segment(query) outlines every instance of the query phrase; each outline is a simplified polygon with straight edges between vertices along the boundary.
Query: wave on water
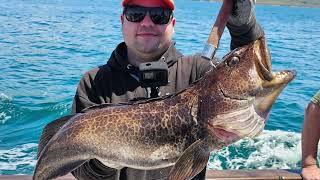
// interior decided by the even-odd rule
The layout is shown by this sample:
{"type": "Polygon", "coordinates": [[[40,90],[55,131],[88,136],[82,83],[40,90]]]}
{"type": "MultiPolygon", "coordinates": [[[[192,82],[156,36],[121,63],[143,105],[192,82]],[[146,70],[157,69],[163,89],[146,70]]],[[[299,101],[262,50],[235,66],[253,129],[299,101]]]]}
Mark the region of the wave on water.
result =
{"type": "Polygon", "coordinates": [[[3,93],[0,93],[0,124],[3,124],[7,122],[11,117],[11,116],[7,114],[9,114],[7,110],[9,109],[7,109],[8,103],[9,105],[12,100],[12,98],[3,93]]]}
{"type": "Polygon", "coordinates": [[[265,130],[261,135],[253,139],[246,138],[239,141],[221,150],[216,152],[212,152],[208,165],[209,169],[217,170],[228,169],[301,169],[301,134],[299,133],[282,131],[280,130],[273,131],[265,130]]]}
{"type": "Polygon", "coordinates": [[[19,175],[26,174],[32,174],[34,167],[36,163],[36,156],[37,148],[38,144],[34,143],[30,143],[28,144],[20,145],[11,149],[4,150],[0,150],[0,174],[8,174],[6,175],[15,174],[21,174],[19,175]]]}
{"type": "Polygon", "coordinates": [[[11,116],[9,116],[5,113],[4,112],[0,112],[0,124],[3,124],[11,118],[11,116]]]}
{"type": "Polygon", "coordinates": [[[12,99],[12,98],[3,93],[0,93],[0,102],[11,101],[12,99]]]}

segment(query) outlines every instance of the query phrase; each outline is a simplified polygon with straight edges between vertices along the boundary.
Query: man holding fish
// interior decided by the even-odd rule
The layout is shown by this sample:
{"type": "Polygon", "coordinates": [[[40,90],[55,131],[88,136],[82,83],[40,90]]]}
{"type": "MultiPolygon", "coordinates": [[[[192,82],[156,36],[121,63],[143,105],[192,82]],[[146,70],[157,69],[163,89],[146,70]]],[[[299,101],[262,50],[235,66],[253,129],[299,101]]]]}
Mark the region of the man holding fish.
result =
{"type": "MultiPolygon", "coordinates": [[[[107,64],[87,72],[82,78],[78,86],[74,100],[72,110],[74,114],[86,111],[86,108],[107,103],[124,103],[135,99],[163,97],[183,90],[202,77],[213,68],[212,64],[200,55],[184,56],[176,49],[172,40],[176,20],[173,14],[175,7],[173,0],[122,0],[123,12],[120,18],[121,20],[124,42],[120,43],[113,52],[107,64]],[[147,67],[155,65],[154,69],[147,67]],[[156,61],[160,64],[152,64],[156,61]]],[[[126,167],[119,169],[109,167],[94,158],[87,161],[71,172],[78,179],[142,180],[153,179],[167,179],[172,166],[157,168],[142,168],[138,169],[126,167]]],[[[264,35],[263,30],[256,21],[253,0],[224,0],[233,2],[232,13],[228,20],[227,26],[231,36],[231,49],[246,45],[256,40],[264,35]]],[[[280,90],[274,93],[272,100],[260,101],[265,105],[257,106],[261,111],[261,117],[266,118],[271,106],[277,96],[288,82],[294,77],[290,74],[290,80],[282,75],[277,79],[271,75],[270,57],[267,61],[261,60],[257,64],[253,63],[252,66],[259,65],[259,74],[266,80],[271,81],[265,85],[271,87],[276,83],[280,90]]],[[[64,124],[73,124],[66,117],[53,122],[46,127],[40,141],[38,155],[40,159],[44,159],[49,147],[44,147],[53,135],[64,124]]],[[[231,142],[237,135],[212,126],[215,133],[213,136],[223,138],[228,135],[231,142]]],[[[254,46],[262,52],[264,56],[269,57],[264,43],[257,42],[254,46]]],[[[259,129],[246,132],[248,136],[253,136],[260,132],[264,125],[262,120],[258,122],[259,129]]],[[[55,177],[60,175],[58,171],[48,175],[37,175],[49,170],[36,173],[35,179],[42,177],[55,177]]],[[[227,65],[233,66],[237,64],[239,59],[230,56],[227,65]]],[[[192,179],[205,179],[205,168],[201,172],[192,179]]],[[[41,161],[37,166],[36,172],[41,171],[41,161]]],[[[255,110],[251,109],[245,112],[250,114],[255,110]]],[[[213,64],[218,65],[217,61],[213,58],[213,64]]],[[[241,116],[236,111],[233,115],[241,116]]],[[[246,48],[252,52],[251,46],[246,48]]],[[[254,90],[254,96],[259,94],[254,90]]],[[[233,120],[229,114],[231,124],[233,120]]],[[[265,96],[267,91],[260,95],[265,96]]],[[[246,131],[242,129],[236,132],[246,131]]],[[[249,83],[244,80],[243,84],[249,83]]],[[[248,77],[243,73],[243,77],[248,77]]],[[[252,87],[252,85],[243,87],[252,87]]]]}
{"type": "MultiPolygon", "coordinates": [[[[121,16],[121,20],[124,43],[120,43],[113,52],[107,64],[101,67],[90,71],[84,75],[80,82],[74,99],[73,108],[74,113],[80,112],[85,108],[94,105],[105,103],[114,103],[125,102],[135,98],[161,96],[171,94],[183,90],[191,83],[203,76],[208,70],[212,68],[208,61],[203,59],[199,55],[189,56],[183,56],[175,47],[172,38],[176,21],[173,13],[175,6],[173,0],[122,0],[123,12],[121,16]],[[153,62],[160,61],[166,63],[169,68],[169,84],[160,87],[152,88],[141,88],[139,81],[139,70],[138,68],[141,63],[153,62]]],[[[251,0],[240,0],[235,3],[234,8],[227,27],[228,27],[232,38],[231,45],[231,49],[247,44],[263,36],[263,31],[256,21],[254,11],[254,2],[251,0]]],[[[79,168],[73,171],[73,175],[79,178],[94,177],[94,179],[134,179],[138,180],[149,179],[164,179],[167,175],[172,167],[148,171],[125,168],[119,171],[107,167],[97,160],[93,159],[83,165],[79,168]]],[[[205,170],[193,179],[205,179],[205,170]]]]}

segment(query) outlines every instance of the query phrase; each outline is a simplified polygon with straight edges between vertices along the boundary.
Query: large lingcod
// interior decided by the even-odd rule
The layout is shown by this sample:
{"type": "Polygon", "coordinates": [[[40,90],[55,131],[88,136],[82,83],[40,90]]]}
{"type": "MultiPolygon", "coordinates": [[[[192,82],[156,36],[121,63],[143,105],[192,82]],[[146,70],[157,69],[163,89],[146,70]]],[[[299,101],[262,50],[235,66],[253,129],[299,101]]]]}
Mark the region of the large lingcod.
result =
{"type": "Polygon", "coordinates": [[[234,50],[227,54],[216,68],[206,73],[204,77],[194,83],[188,88],[176,94],[161,98],[118,104],[109,104],[87,109],[82,113],[64,117],[53,122],[53,126],[47,125],[43,132],[39,147],[39,157],[34,174],[33,179],[37,180],[50,179],[64,175],[78,167],[85,162],[94,158],[100,160],[106,166],[119,169],[125,167],[147,170],[166,167],[174,165],[169,175],[168,179],[172,180],[189,179],[198,174],[207,164],[211,151],[224,147],[244,137],[254,137],[260,134],[264,128],[272,105],[278,96],[290,81],[294,79],[296,72],[287,70],[275,73],[271,72],[271,58],[264,36],[254,42],[234,50]]]}

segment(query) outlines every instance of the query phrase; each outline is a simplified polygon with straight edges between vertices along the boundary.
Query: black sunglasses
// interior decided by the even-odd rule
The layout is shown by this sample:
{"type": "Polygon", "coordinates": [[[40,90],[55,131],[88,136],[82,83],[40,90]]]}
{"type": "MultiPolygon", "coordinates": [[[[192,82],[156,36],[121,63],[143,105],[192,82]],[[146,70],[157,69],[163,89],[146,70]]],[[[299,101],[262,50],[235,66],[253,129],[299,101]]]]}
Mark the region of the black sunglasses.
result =
{"type": "Polygon", "coordinates": [[[133,6],[125,6],[124,9],[123,13],[128,21],[133,22],[141,22],[145,17],[148,12],[153,23],[156,24],[160,25],[167,24],[170,20],[172,16],[172,10],[166,8],[158,7],[151,7],[133,6]]]}

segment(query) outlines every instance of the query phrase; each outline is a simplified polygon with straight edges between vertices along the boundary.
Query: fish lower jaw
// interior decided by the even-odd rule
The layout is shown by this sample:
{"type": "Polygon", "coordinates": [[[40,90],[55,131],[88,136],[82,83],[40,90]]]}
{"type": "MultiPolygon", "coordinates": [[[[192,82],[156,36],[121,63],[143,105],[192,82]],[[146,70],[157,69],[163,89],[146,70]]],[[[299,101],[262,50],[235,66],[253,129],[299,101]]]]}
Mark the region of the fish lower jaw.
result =
{"type": "Polygon", "coordinates": [[[262,89],[256,96],[254,104],[255,110],[259,116],[265,119],[268,119],[271,108],[274,103],[280,94],[283,90],[288,84],[290,82],[295,78],[297,72],[293,71],[285,70],[286,71],[282,71],[274,73],[273,74],[273,79],[270,81],[264,81],[262,84],[262,89]]]}
{"type": "Polygon", "coordinates": [[[273,79],[270,81],[264,81],[262,85],[263,88],[266,89],[280,88],[287,85],[290,82],[294,79],[297,73],[295,72],[297,71],[285,70],[284,71],[274,72],[272,73],[273,79]]]}

